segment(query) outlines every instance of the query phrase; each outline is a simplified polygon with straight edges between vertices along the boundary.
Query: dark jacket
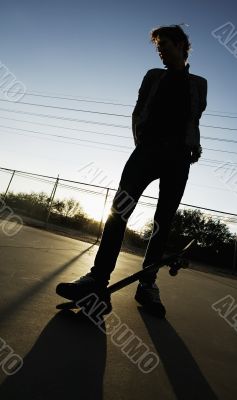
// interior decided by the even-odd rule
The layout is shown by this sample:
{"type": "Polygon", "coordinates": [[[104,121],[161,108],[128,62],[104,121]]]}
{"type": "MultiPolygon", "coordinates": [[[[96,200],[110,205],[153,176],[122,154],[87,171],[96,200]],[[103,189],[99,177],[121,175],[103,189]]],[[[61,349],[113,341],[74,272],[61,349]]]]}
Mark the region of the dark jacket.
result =
{"type": "MultiPolygon", "coordinates": [[[[187,75],[189,84],[190,102],[190,112],[188,120],[187,120],[185,136],[185,143],[190,149],[197,148],[200,144],[199,120],[207,104],[207,80],[200,76],[189,73],[189,63],[185,67],[185,72],[187,75]]],[[[139,144],[139,137],[146,134],[145,130],[146,128],[146,120],[148,117],[150,106],[154,99],[155,95],[159,94],[159,84],[162,78],[167,74],[167,70],[158,68],[148,71],[143,79],[141,86],[139,90],[138,99],[132,115],[132,128],[135,145],[139,144]]]]}

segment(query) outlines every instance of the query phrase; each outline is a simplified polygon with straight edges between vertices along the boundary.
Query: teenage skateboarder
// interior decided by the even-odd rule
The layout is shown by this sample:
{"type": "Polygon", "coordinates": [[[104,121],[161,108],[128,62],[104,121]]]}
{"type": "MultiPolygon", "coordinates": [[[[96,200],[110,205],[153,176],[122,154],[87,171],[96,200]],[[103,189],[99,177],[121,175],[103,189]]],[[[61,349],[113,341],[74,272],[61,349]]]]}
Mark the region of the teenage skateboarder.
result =
{"type": "MultiPolygon", "coordinates": [[[[199,120],[206,107],[207,87],[207,79],[189,73],[188,55],[191,45],[187,35],[179,25],[157,27],[151,33],[151,41],[155,46],[166,69],[155,68],[148,71],[143,80],[140,88],[137,102],[132,115],[132,126],[135,148],[124,167],[118,189],[113,201],[110,214],[105,224],[100,245],[95,258],[94,264],[86,275],[71,283],[60,283],[55,290],[60,295],[71,300],[76,300],[83,294],[93,292],[102,293],[107,286],[121,248],[127,222],[145,188],[154,180],[159,179],[159,198],[155,212],[153,230],[146,251],[143,263],[143,268],[160,261],[163,254],[173,218],[182,198],[189,174],[190,164],[198,161],[202,150],[200,143],[199,120]]],[[[140,281],[137,288],[135,299],[141,304],[161,318],[165,316],[166,310],[160,299],[159,289],[156,283],[156,273],[148,273],[140,281]]],[[[101,293],[101,299],[107,302],[110,307],[110,297],[104,297],[101,293]]]]}

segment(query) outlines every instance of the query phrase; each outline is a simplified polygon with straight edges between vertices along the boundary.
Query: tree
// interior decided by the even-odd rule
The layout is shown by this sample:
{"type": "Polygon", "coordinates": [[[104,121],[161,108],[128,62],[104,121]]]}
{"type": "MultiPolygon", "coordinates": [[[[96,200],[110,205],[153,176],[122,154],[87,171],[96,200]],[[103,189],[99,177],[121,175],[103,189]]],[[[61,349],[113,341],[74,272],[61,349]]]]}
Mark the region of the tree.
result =
{"type": "Polygon", "coordinates": [[[63,215],[67,217],[72,217],[76,214],[83,214],[83,211],[81,205],[77,201],[72,198],[66,200],[64,200],[64,204],[63,215]]]}
{"type": "MultiPolygon", "coordinates": [[[[229,229],[227,225],[215,219],[211,216],[207,216],[199,210],[189,210],[185,209],[183,210],[179,210],[177,211],[172,224],[170,235],[172,239],[176,241],[180,237],[185,237],[196,238],[197,242],[199,246],[208,248],[211,247],[217,249],[224,244],[232,243],[234,239],[234,235],[230,233],[229,229]]],[[[149,221],[145,226],[143,235],[147,236],[151,234],[153,226],[153,221],[149,221]]]]}

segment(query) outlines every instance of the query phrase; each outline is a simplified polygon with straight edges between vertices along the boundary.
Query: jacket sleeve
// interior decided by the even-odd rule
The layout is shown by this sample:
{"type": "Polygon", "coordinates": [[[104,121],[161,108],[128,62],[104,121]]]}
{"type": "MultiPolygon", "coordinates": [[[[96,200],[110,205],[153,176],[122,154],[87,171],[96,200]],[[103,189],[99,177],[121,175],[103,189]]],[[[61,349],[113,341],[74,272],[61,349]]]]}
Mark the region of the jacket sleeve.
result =
{"type": "MultiPolygon", "coordinates": [[[[201,106],[201,114],[206,109],[207,103],[207,80],[204,78],[202,78],[201,85],[199,87],[200,104],[201,106]]],[[[200,116],[201,118],[201,115],[200,116]]]]}
{"type": "Polygon", "coordinates": [[[188,120],[187,124],[186,135],[186,139],[185,141],[187,146],[193,149],[200,147],[200,138],[199,121],[201,117],[203,112],[206,108],[207,104],[207,81],[204,77],[199,77],[197,88],[197,92],[198,100],[196,110],[192,117],[188,120]]]}
{"type": "Polygon", "coordinates": [[[134,109],[132,115],[132,129],[135,146],[138,142],[137,130],[136,127],[139,122],[143,110],[150,90],[151,84],[151,78],[150,80],[151,74],[151,70],[149,70],[144,77],[142,81],[142,83],[138,92],[138,98],[134,109]]]}

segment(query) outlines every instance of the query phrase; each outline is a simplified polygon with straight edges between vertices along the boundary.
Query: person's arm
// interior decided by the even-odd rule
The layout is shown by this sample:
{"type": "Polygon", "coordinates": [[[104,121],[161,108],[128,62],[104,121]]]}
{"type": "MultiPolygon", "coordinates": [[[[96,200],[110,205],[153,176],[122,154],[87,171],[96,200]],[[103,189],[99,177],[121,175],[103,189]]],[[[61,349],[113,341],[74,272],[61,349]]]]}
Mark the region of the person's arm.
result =
{"type": "Polygon", "coordinates": [[[149,70],[144,77],[142,81],[142,83],[138,92],[138,98],[134,109],[132,115],[132,129],[134,141],[135,145],[137,145],[139,140],[138,134],[137,127],[139,123],[143,109],[145,105],[149,92],[151,84],[150,83],[150,77],[151,73],[149,70]]]}
{"type": "Polygon", "coordinates": [[[200,85],[199,88],[199,93],[201,109],[200,117],[200,119],[203,112],[206,108],[207,104],[207,80],[204,78],[203,77],[200,85]]]}
{"type": "Polygon", "coordinates": [[[190,147],[191,151],[191,162],[192,164],[198,161],[201,156],[202,152],[202,147],[200,143],[199,118],[200,119],[201,117],[203,112],[206,108],[207,104],[207,80],[204,78],[202,78],[199,83],[198,89],[200,106],[200,112],[197,118],[197,121],[191,121],[191,124],[190,129],[194,129],[192,130],[195,131],[195,139],[196,143],[192,143],[192,136],[188,136],[186,144],[190,147]],[[187,141],[190,140],[189,142],[187,141]]]}

